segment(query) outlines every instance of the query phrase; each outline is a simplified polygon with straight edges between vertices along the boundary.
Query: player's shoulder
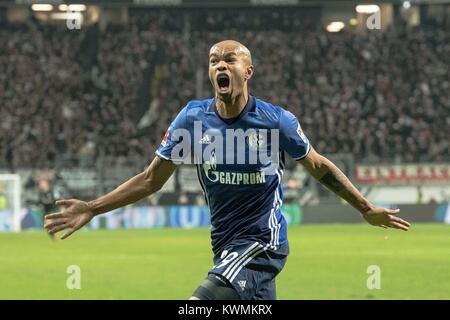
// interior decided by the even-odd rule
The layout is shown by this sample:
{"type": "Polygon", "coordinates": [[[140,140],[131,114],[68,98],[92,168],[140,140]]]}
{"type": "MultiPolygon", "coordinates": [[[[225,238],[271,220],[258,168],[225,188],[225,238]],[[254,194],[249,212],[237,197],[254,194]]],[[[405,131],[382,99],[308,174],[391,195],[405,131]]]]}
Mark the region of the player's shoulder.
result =
{"type": "Polygon", "coordinates": [[[261,99],[255,98],[256,104],[256,110],[259,115],[259,116],[264,117],[269,121],[280,122],[281,117],[290,112],[281,106],[270,103],[261,99]]]}
{"type": "Polygon", "coordinates": [[[213,101],[213,98],[208,98],[206,99],[200,99],[192,100],[188,101],[183,109],[184,109],[187,114],[189,114],[207,111],[213,101]]]}

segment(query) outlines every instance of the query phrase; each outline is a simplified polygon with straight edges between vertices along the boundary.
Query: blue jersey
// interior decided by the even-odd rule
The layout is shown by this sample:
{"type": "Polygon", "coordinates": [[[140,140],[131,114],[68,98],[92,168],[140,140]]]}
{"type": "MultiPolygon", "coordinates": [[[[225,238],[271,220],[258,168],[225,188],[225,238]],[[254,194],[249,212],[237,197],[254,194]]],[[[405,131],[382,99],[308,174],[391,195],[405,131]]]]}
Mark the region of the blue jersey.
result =
{"type": "Polygon", "coordinates": [[[297,119],[293,114],[282,108],[249,96],[247,104],[239,116],[233,119],[222,119],[215,108],[215,99],[195,100],[188,103],[177,116],[168,129],[156,154],[162,158],[176,163],[191,162],[196,163],[198,177],[211,213],[211,236],[213,251],[216,254],[231,243],[259,242],[274,249],[287,242],[286,223],[281,211],[283,197],[282,178],[284,170],[284,152],[296,160],[306,157],[310,149],[310,144],[303,132],[297,119]],[[258,152],[267,156],[250,157],[258,152]],[[239,140],[238,136],[244,138],[234,144],[230,140],[239,140]]]}

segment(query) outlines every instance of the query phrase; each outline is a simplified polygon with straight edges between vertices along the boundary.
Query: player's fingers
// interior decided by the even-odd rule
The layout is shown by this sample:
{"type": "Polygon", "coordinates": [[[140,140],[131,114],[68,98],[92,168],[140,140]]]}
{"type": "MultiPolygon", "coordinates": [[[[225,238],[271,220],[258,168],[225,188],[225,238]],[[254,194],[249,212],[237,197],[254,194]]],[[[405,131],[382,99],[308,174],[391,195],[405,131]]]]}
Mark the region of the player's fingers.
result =
{"type": "Polygon", "coordinates": [[[54,203],[56,203],[56,205],[61,206],[70,206],[72,203],[73,205],[74,199],[61,199],[63,200],[58,200],[54,203]]]}
{"type": "Polygon", "coordinates": [[[60,238],[62,239],[60,240],[63,240],[67,238],[72,235],[76,230],[77,232],[77,229],[73,228],[72,228],[60,238]]]}
{"type": "Polygon", "coordinates": [[[379,225],[379,227],[387,229],[388,227],[385,225],[379,225]]]}
{"type": "Polygon", "coordinates": [[[400,209],[384,209],[384,213],[389,214],[398,214],[400,211],[400,209]]]}
{"type": "Polygon", "coordinates": [[[408,231],[409,228],[408,227],[393,221],[389,222],[388,226],[392,228],[399,229],[404,231],[408,231]]]}
{"type": "Polygon", "coordinates": [[[48,220],[55,219],[66,218],[66,214],[63,212],[59,212],[57,213],[49,214],[45,216],[45,219],[48,220]]]}
{"type": "Polygon", "coordinates": [[[407,227],[410,227],[411,226],[410,223],[398,217],[392,216],[390,216],[390,220],[395,222],[398,223],[399,223],[407,227]]]}
{"type": "Polygon", "coordinates": [[[48,231],[49,234],[54,234],[60,231],[69,227],[70,226],[66,223],[63,224],[58,226],[57,226],[48,231]]]}
{"type": "Polygon", "coordinates": [[[67,219],[62,219],[55,221],[51,222],[47,222],[44,224],[44,228],[48,229],[52,229],[52,228],[66,223],[67,221],[67,219]]]}

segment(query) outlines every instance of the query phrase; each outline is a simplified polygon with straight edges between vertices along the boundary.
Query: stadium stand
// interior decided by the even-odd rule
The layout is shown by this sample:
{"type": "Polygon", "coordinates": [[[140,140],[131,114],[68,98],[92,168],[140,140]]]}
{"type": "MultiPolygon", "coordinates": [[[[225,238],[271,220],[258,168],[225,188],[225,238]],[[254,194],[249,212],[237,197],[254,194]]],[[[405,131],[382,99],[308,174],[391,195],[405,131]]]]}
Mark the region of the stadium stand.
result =
{"type": "Polygon", "coordinates": [[[450,57],[450,34],[447,30],[430,26],[412,29],[397,25],[382,33],[355,34],[348,32],[333,34],[320,30],[297,15],[295,11],[244,11],[238,15],[229,10],[222,10],[219,14],[213,10],[161,10],[131,12],[128,26],[110,26],[104,30],[95,25],[74,32],[42,25],[36,21],[23,25],[5,25],[0,32],[0,167],[12,169],[20,167],[51,168],[58,159],[75,157],[89,161],[103,155],[119,157],[136,157],[150,160],[171,120],[188,100],[212,96],[207,73],[207,53],[212,43],[227,38],[234,38],[246,44],[253,54],[256,73],[251,82],[251,93],[285,107],[297,115],[314,146],[323,153],[353,153],[359,162],[400,161],[405,162],[444,161],[450,157],[450,73],[448,69],[450,57]],[[244,30],[259,30],[255,34],[244,30]]]}

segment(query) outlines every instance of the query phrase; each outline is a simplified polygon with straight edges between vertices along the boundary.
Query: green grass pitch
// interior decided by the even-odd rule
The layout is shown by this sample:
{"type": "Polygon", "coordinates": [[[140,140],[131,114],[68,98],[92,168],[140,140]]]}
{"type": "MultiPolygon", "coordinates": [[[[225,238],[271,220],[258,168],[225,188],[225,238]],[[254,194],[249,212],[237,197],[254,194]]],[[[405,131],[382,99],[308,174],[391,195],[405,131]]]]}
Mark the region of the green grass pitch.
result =
{"type": "MultiPolygon", "coordinates": [[[[154,229],[150,230],[93,231],[77,233],[67,240],[52,242],[44,232],[0,233],[0,299],[187,299],[212,267],[212,258],[208,229],[183,230],[179,229],[154,229]],[[78,265],[81,269],[81,290],[68,290],[65,283],[70,275],[66,273],[68,265],[78,265]]],[[[277,279],[278,299],[450,299],[450,226],[439,224],[414,224],[409,232],[377,228],[362,224],[346,225],[305,225],[289,227],[288,232],[291,248],[291,254],[285,267],[277,279]],[[368,289],[366,284],[369,276],[366,269],[371,265],[378,265],[381,271],[381,289],[368,289]]]]}

